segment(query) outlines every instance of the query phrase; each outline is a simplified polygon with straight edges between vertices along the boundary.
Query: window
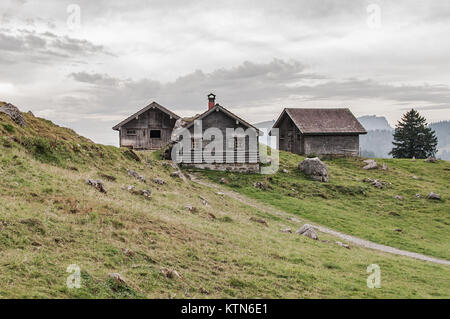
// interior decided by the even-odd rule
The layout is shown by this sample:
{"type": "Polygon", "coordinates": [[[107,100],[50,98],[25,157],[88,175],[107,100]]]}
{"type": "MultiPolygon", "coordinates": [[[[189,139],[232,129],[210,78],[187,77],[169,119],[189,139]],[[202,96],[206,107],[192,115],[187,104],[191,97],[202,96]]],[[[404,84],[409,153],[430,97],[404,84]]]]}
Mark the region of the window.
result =
{"type": "Polygon", "coordinates": [[[150,130],[150,138],[161,138],[161,130],[150,130]]]}
{"type": "Polygon", "coordinates": [[[127,130],[127,135],[136,135],[136,130],[127,130]]]}

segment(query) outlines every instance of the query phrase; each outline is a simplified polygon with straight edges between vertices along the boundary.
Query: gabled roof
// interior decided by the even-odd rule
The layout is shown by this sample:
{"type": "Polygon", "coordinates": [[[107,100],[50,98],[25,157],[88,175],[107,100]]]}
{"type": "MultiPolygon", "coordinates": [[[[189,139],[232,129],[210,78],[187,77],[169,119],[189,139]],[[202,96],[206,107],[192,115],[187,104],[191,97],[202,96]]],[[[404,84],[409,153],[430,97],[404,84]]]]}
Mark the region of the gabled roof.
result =
{"type": "Polygon", "coordinates": [[[259,130],[255,127],[239,117],[226,109],[222,106],[218,104],[217,103],[214,107],[206,111],[198,116],[196,116],[183,128],[188,128],[192,126],[196,120],[200,120],[206,117],[210,114],[217,111],[221,111],[228,115],[230,117],[241,123],[248,128],[251,128],[255,129],[259,136],[261,134],[260,130],[259,130]]]}
{"type": "Polygon", "coordinates": [[[290,117],[302,134],[309,135],[345,134],[366,134],[367,132],[348,108],[315,109],[299,108],[285,108],[273,126],[274,128],[278,127],[279,123],[285,114],[290,117]]]}
{"type": "Polygon", "coordinates": [[[148,110],[152,108],[157,108],[163,112],[174,118],[175,118],[177,121],[180,117],[166,108],[155,102],[154,101],[139,111],[130,116],[112,128],[114,130],[119,130],[119,128],[134,119],[148,110]]]}

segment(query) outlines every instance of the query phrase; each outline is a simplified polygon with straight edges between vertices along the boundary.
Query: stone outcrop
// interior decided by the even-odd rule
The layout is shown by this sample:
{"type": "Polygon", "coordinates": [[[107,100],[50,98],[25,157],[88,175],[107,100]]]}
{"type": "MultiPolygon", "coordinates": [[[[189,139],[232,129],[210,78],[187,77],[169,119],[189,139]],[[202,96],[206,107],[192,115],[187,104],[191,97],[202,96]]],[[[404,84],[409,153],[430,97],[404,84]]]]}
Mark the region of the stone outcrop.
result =
{"type": "Polygon", "coordinates": [[[3,113],[7,115],[17,124],[22,126],[26,126],[26,123],[24,119],[22,114],[18,108],[13,105],[9,103],[7,103],[0,107],[0,113],[3,113]]]}

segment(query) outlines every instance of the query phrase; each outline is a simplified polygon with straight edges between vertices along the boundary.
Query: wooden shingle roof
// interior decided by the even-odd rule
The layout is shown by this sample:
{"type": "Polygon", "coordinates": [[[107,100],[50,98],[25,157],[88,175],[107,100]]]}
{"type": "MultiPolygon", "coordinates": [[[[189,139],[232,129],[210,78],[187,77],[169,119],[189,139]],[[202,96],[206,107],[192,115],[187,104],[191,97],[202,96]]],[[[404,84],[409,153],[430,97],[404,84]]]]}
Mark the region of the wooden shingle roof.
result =
{"type": "Polygon", "coordinates": [[[364,134],[368,133],[348,108],[317,109],[297,108],[285,108],[273,127],[278,127],[278,124],[285,114],[290,117],[302,134],[309,135],[349,134],[364,134]]]}
{"type": "Polygon", "coordinates": [[[157,108],[175,119],[178,120],[180,117],[166,108],[154,101],[142,109],[130,116],[112,128],[114,130],[119,130],[119,128],[137,117],[145,112],[151,108],[157,108]]]}

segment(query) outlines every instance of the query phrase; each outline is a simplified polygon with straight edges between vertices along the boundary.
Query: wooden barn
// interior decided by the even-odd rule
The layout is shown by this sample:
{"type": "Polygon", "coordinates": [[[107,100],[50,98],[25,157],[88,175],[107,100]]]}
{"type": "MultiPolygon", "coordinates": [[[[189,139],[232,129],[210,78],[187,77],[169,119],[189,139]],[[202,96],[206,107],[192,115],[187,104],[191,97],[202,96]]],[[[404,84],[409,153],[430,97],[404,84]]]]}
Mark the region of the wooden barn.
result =
{"type": "Polygon", "coordinates": [[[150,104],[113,127],[113,130],[119,131],[120,147],[127,147],[139,150],[149,150],[158,149],[166,145],[170,140],[171,134],[174,127],[175,123],[180,117],[161,105],[155,102],[150,104]]]}
{"type": "Polygon", "coordinates": [[[184,125],[184,129],[189,132],[191,148],[190,152],[183,154],[181,165],[205,169],[234,171],[253,172],[259,172],[259,130],[222,106],[215,103],[215,94],[209,94],[208,97],[209,102],[207,110],[202,114],[195,117],[184,125]],[[216,137],[205,134],[210,128],[218,129],[221,133],[223,137],[221,150],[215,150],[211,154],[203,152],[216,137]],[[201,135],[195,134],[195,125],[201,125],[201,135]],[[232,129],[235,133],[231,135],[226,132],[232,129]],[[196,152],[201,156],[195,156],[196,152]]]}
{"type": "MultiPolygon", "coordinates": [[[[279,144],[279,149],[297,154],[336,155],[346,155],[357,156],[359,153],[359,135],[368,133],[348,108],[321,109],[291,108],[285,108],[273,126],[273,128],[278,128],[279,144]]],[[[273,129],[271,134],[275,135],[273,129]]]]}

